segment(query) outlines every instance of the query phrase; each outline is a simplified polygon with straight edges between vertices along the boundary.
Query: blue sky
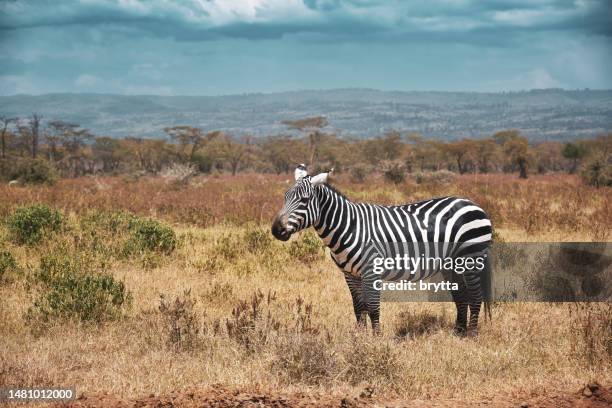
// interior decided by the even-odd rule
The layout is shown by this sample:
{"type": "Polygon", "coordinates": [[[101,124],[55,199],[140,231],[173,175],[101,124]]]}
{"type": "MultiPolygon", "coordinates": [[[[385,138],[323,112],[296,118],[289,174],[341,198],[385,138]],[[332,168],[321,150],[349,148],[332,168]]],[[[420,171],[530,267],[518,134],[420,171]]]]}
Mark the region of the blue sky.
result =
{"type": "Polygon", "coordinates": [[[0,95],[37,94],[60,92],[95,92],[129,94],[206,95],[358,87],[392,90],[499,91],[554,87],[612,89],[612,2],[605,0],[413,0],[409,1],[375,0],[68,0],[0,0],[0,95]]]}

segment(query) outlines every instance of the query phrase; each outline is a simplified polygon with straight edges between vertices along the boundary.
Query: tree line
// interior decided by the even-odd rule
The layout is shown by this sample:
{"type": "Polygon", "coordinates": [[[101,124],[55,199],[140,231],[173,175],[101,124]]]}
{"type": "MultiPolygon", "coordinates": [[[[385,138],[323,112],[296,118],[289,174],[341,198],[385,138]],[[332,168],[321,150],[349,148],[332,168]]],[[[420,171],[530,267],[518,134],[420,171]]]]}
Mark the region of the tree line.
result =
{"type": "Polygon", "coordinates": [[[198,173],[227,172],[233,174],[244,171],[268,173],[287,173],[292,172],[296,163],[307,163],[314,171],[333,168],[338,172],[349,172],[356,180],[377,172],[401,179],[401,174],[444,170],[462,174],[499,172],[516,173],[523,179],[534,173],[561,172],[576,173],[591,165],[598,173],[609,174],[612,154],[612,134],[601,135],[597,138],[566,143],[551,141],[531,143],[518,130],[504,130],[484,138],[447,141],[428,139],[414,133],[409,134],[392,131],[372,139],[346,138],[325,130],[328,124],[324,116],[283,121],[290,133],[257,138],[247,135],[236,136],[220,131],[206,131],[197,127],[185,125],[164,128],[167,139],[151,139],[136,137],[115,138],[95,135],[77,124],[59,120],[45,121],[41,115],[35,113],[24,119],[0,116],[0,173],[5,179],[17,176],[14,171],[36,172],[36,168],[48,168],[64,177],[75,177],[92,174],[119,174],[136,172],[157,173],[176,163],[193,167],[198,173]]]}

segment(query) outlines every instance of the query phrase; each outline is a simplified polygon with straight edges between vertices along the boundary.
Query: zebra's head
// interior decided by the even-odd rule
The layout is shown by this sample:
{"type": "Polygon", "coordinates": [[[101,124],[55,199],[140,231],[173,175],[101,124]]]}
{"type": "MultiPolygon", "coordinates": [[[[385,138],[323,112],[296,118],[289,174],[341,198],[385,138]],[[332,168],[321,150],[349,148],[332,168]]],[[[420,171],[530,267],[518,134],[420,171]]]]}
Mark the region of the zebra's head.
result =
{"type": "Polygon", "coordinates": [[[322,173],[313,177],[309,176],[305,164],[300,164],[295,171],[295,183],[285,194],[285,202],[283,207],[276,216],[272,225],[272,233],[275,238],[283,241],[287,241],[293,233],[302,230],[311,226],[318,216],[319,210],[319,204],[318,200],[314,199],[315,193],[315,187],[326,182],[328,177],[329,173],[322,173]]]}

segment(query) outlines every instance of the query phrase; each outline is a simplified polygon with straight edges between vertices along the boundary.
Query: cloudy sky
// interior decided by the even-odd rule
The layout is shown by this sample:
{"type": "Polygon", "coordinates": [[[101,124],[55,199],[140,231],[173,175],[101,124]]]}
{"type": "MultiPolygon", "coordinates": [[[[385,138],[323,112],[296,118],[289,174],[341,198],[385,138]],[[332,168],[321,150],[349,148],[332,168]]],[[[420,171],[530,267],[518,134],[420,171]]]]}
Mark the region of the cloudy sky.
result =
{"type": "Polygon", "coordinates": [[[555,87],[612,89],[612,6],[609,0],[198,0],[0,0],[0,94],[70,92],[96,92],[130,94],[209,95],[311,89],[362,87],[390,90],[444,90],[497,91],[555,87]]]}

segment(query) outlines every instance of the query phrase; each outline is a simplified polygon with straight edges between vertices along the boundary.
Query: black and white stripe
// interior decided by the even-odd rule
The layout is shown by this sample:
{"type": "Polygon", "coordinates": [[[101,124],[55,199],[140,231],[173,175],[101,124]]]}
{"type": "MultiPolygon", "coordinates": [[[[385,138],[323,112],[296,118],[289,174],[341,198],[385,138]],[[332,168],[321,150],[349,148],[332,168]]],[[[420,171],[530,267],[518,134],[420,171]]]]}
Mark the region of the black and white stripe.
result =
{"type": "MultiPolygon", "coordinates": [[[[446,257],[463,257],[486,253],[491,243],[492,228],[490,220],[485,212],[470,200],[454,197],[443,197],[405,205],[389,206],[353,202],[326,183],[327,173],[313,177],[296,173],[297,182],[285,195],[285,204],[275,220],[272,229],[273,235],[282,240],[286,240],[295,232],[312,226],[330,250],[333,260],[344,273],[353,301],[354,310],[358,323],[364,323],[365,314],[369,315],[373,328],[378,330],[380,310],[380,292],[372,288],[374,280],[380,278],[371,273],[371,260],[373,255],[382,253],[372,243],[387,243],[395,245],[396,252],[402,244],[409,243],[415,247],[415,252],[436,252],[425,256],[446,257]]],[[[487,293],[489,279],[481,280],[481,273],[490,274],[489,264],[482,272],[469,271],[462,274],[453,273],[451,279],[459,285],[460,290],[452,293],[457,308],[456,333],[476,333],[479,313],[483,298],[487,293]],[[469,325],[467,318],[468,307],[470,311],[469,325]]],[[[422,274],[416,273],[415,278],[424,278],[422,274]]]]}

